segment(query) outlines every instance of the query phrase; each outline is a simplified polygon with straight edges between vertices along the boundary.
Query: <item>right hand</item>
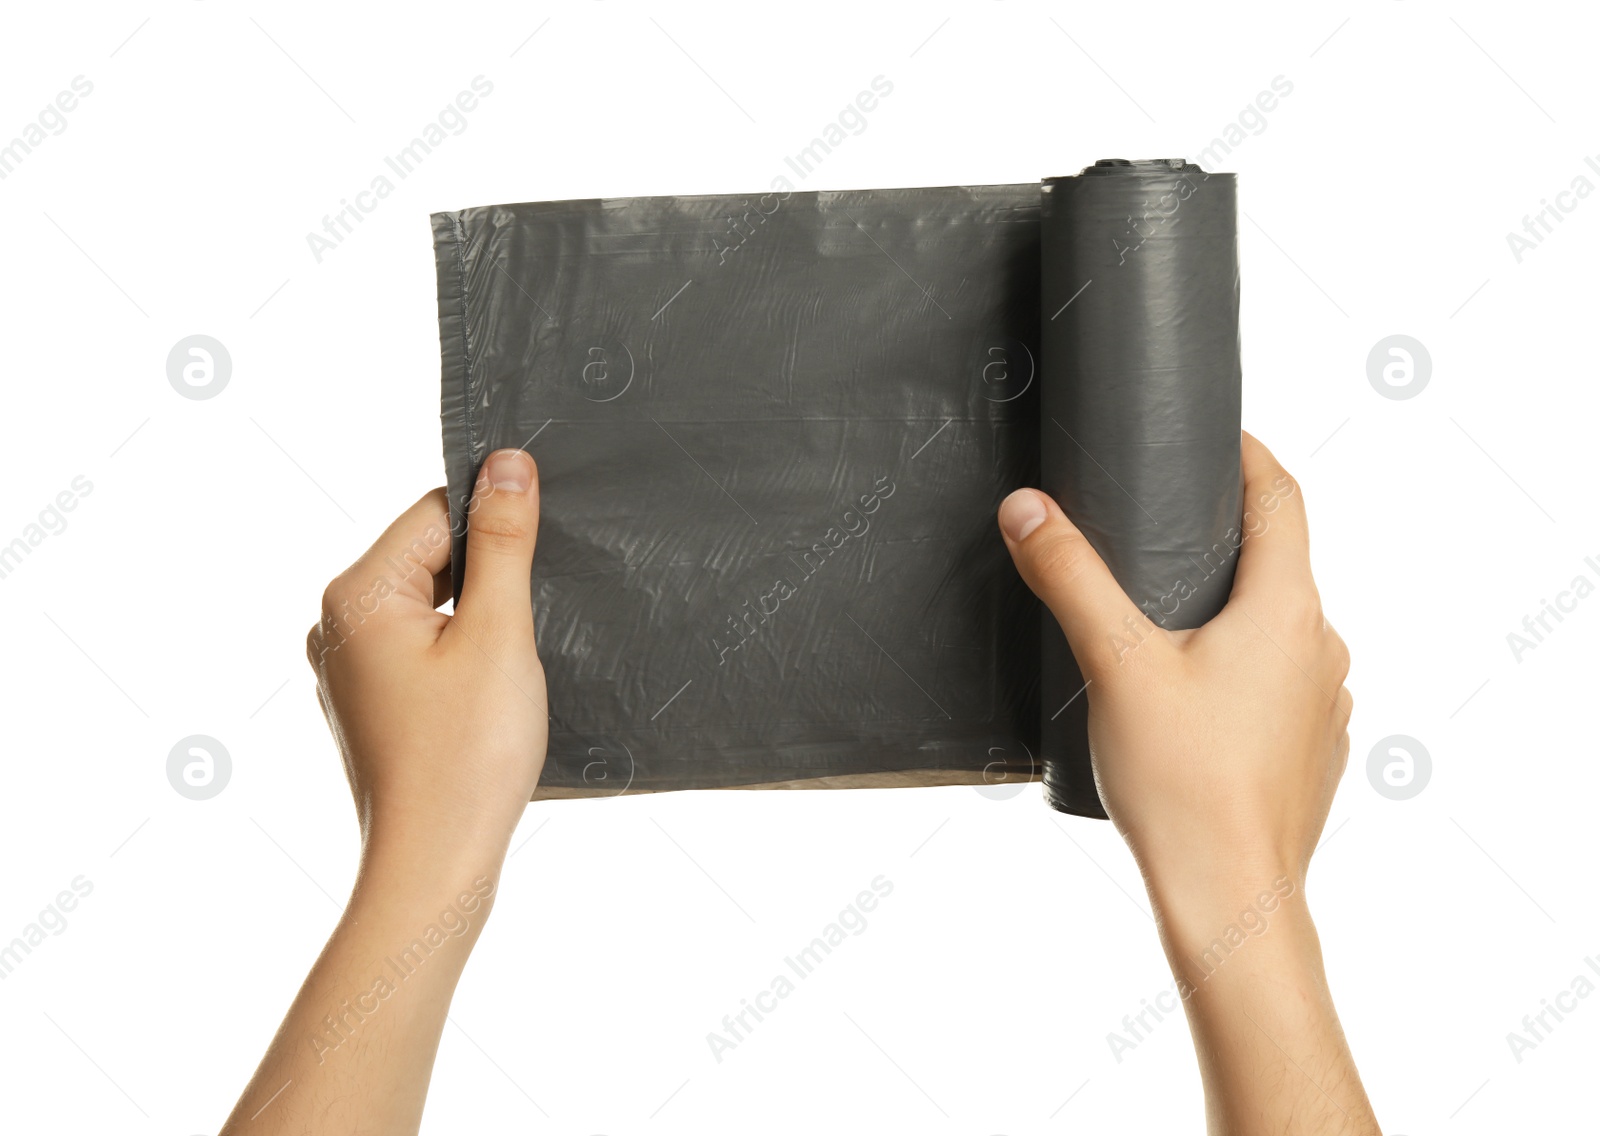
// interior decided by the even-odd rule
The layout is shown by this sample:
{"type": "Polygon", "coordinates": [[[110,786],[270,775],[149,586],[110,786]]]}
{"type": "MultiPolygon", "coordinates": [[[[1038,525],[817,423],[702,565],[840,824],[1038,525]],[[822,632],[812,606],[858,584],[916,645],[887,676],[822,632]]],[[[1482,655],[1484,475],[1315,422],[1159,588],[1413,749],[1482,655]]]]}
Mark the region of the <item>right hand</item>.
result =
{"type": "Polygon", "coordinates": [[[1059,620],[1088,685],[1090,748],[1101,799],[1155,891],[1227,901],[1285,874],[1301,885],[1347,760],[1352,697],[1343,686],[1350,664],[1346,645],[1326,621],[1309,564],[1308,526],[1300,488],[1260,441],[1245,433],[1242,446],[1246,518],[1233,591],[1225,609],[1198,630],[1168,631],[1158,627],[1129,599],[1093,548],[1052,499],[1033,489],[1016,490],[999,507],[1001,533],[1023,579],[1059,620]]]}

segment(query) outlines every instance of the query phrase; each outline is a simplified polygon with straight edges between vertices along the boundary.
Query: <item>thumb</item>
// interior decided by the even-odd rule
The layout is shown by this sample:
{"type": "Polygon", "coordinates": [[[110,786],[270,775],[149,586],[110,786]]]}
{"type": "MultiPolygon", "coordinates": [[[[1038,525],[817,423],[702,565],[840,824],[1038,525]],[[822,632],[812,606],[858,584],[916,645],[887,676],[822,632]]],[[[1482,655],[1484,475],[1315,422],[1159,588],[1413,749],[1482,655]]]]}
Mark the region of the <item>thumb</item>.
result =
{"type": "Polygon", "coordinates": [[[1086,677],[1119,654],[1119,644],[1124,647],[1131,637],[1141,638],[1154,626],[1127,596],[1095,549],[1052,499],[1036,489],[1018,489],[1003,501],[997,514],[1002,536],[1022,579],[1058,620],[1086,677]]]}
{"type": "Polygon", "coordinates": [[[480,629],[485,633],[504,628],[532,628],[530,580],[539,514],[538,473],[533,459],[520,449],[502,449],[490,454],[481,469],[467,516],[466,560],[461,597],[456,609],[456,618],[467,622],[469,629],[480,629]]]}

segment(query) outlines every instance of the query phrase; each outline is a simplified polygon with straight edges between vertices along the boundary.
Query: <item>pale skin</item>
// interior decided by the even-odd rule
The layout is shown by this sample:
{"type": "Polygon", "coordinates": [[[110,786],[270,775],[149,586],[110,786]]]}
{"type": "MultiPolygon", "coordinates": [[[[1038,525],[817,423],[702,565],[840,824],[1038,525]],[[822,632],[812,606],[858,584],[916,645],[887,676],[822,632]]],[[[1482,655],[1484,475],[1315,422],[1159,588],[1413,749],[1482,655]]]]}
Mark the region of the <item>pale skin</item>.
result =
{"type": "Polygon", "coordinates": [[[1246,519],[1233,590],[1225,610],[1198,630],[1169,632],[1156,627],[1119,587],[1104,563],[1053,500],[1034,490],[1019,490],[1001,503],[1001,533],[1023,578],[1059,620],[1087,681],[1091,754],[1102,801],[1143,873],[1174,977],[1193,991],[1183,1000],[1202,1071],[1209,1131],[1219,1134],[1378,1133],[1379,1129],[1337,1018],[1305,892],[1306,873],[1348,756],[1351,697],[1343,685],[1350,665],[1347,647],[1326,621],[1310,568],[1308,528],[1302,492],[1264,445],[1246,433],[1242,441],[1246,519]],[[1289,897],[1276,899],[1265,932],[1250,937],[1207,976],[1203,953],[1282,879],[1289,897]]]}
{"type": "MultiPolygon", "coordinates": [[[[1196,1044],[1213,1134],[1379,1132],[1336,1016],[1305,896],[1305,874],[1348,754],[1348,653],[1325,621],[1311,575],[1305,514],[1299,489],[1260,443],[1244,436],[1246,507],[1275,493],[1276,503],[1240,549],[1236,585],[1225,611],[1198,631],[1166,632],[1145,619],[1054,501],[1034,490],[1019,490],[1000,506],[1000,532],[1023,578],[1057,616],[1088,679],[1092,757],[1102,799],[1143,872],[1196,1044]],[[1265,892],[1274,892],[1269,926],[1207,972],[1203,952],[1265,892]]],[[[344,760],[362,832],[361,861],[350,902],[220,1135],[417,1132],[437,1049],[457,980],[490,912],[510,837],[539,779],[547,743],[548,713],[528,588],[539,515],[538,471],[521,451],[497,451],[485,464],[468,517],[468,571],[454,616],[436,610],[449,595],[449,524],[444,493],[436,489],[399,517],[364,556],[331,583],[307,645],[325,714],[344,760]],[[408,949],[427,958],[401,979],[391,961],[408,949]],[[413,944],[448,918],[450,925],[421,953],[413,944]]]]}
{"type": "Polygon", "coordinates": [[[449,525],[444,490],[430,492],[393,523],[365,555],[330,584],[307,645],[324,711],[346,767],[361,831],[361,862],[349,904],[223,1130],[224,1136],[300,1133],[381,1134],[417,1132],[440,1037],[457,980],[492,908],[492,899],[467,912],[460,896],[496,887],[510,838],[542,771],[548,728],[544,675],[535,650],[529,582],[538,518],[538,485],[534,462],[520,451],[502,451],[486,462],[468,518],[468,571],[454,616],[435,610],[449,596],[449,525]],[[371,995],[376,977],[395,974],[388,963],[453,904],[470,925],[454,933],[385,999],[371,995]],[[332,1049],[324,1019],[363,995],[375,1012],[349,1020],[348,1038],[332,1049]]]}

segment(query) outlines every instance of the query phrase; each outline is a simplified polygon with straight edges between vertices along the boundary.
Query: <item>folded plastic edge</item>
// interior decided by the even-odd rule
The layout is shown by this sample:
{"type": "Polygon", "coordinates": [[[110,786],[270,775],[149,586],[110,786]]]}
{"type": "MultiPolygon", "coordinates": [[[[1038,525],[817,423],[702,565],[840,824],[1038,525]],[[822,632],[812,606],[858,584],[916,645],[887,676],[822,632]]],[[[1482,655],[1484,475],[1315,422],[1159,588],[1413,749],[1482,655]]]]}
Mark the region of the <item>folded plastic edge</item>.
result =
{"type": "Polygon", "coordinates": [[[465,559],[466,511],[480,457],[471,415],[470,368],[471,349],[467,307],[465,232],[460,212],[433,213],[431,221],[436,266],[441,360],[441,428],[452,541],[451,563],[454,599],[460,599],[465,559]]]}

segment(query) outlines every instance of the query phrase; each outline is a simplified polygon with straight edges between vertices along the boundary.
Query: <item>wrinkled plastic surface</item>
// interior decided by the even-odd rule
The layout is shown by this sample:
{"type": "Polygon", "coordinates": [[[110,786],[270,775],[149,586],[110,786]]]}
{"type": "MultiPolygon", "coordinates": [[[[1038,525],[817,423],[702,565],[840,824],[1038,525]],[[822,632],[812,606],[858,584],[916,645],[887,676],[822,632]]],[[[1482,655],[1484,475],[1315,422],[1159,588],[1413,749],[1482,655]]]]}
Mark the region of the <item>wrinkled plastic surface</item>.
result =
{"type": "MultiPolygon", "coordinates": [[[[1042,219],[1043,386],[1041,408],[1042,488],[1057,499],[1151,621],[1171,630],[1198,627],[1218,613],[1230,593],[1241,535],[1239,289],[1235,178],[1175,161],[1101,162],[1076,177],[1045,180],[1042,219]]],[[[1056,809],[1083,815],[1104,816],[1090,767],[1085,682],[1054,619],[1045,611],[1042,644],[1042,752],[1046,797],[1056,809]]],[[[1145,629],[1136,625],[1110,629],[1120,652],[1136,650],[1145,629]]]]}
{"type": "MultiPolygon", "coordinates": [[[[574,201],[484,207],[434,216],[443,366],[443,430],[459,595],[467,504],[480,462],[496,447],[523,446],[539,461],[543,515],[531,584],[538,641],[548,680],[551,734],[541,796],[763,785],[1004,784],[1041,775],[1041,618],[995,531],[996,505],[1014,487],[1041,483],[1041,390],[1053,384],[1039,339],[1054,294],[1042,289],[1040,184],[838,192],[574,201]]],[[[1201,497],[1204,517],[1174,519],[1169,550],[1208,542],[1211,519],[1237,505],[1237,349],[1230,374],[1197,371],[1187,392],[1160,383],[1157,408],[1169,419],[1191,401],[1232,407],[1231,476],[1153,500],[1161,510],[1201,497]]],[[[1106,511],[1096,541],[1140,564],[1154,545],[1106,511]]],[[[1162,446],[1115,453],[1142,487],[1163,482],[1162,446]]],[[[1087,777],[1087,746],[1053,724],[1055,756],[1087,777]]],[[[1105,310],[1106,326],[1079,330],[1096,339],[1147,330],[1138,318],[1105,310]]],[[[1099,816],[1098,804],[1064,790],[1048,794],[1055,806],[1099,816]]],[[[1069,371],[1088,357],[1062,356],[1056,386],[1086,382],[1069,371]]],[[[1142,399],[1136,382],[1122,381],[1115,399],[1142,399]]],[[[1193,462],[1171,471],[1186,479],[1212,466],[1193,462]]],[[[1099,499],[1081,482],[1089,511],[1099,499]]]]}

